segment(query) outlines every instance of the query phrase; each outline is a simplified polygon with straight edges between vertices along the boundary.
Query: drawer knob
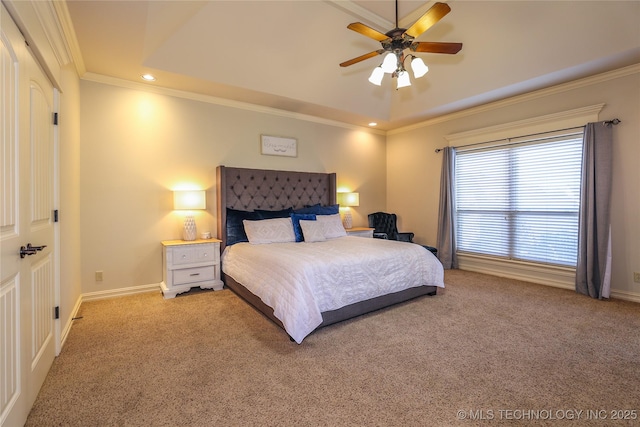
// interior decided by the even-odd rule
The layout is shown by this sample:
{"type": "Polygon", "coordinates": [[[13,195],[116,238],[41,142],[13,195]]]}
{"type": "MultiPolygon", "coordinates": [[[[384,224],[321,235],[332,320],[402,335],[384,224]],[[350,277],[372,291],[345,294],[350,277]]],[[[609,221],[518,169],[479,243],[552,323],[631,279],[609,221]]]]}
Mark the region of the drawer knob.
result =
{"type": "Polygon", "coordinates": [[[184,253],[182,256],[182,259],[186,259],[186,255],[184,253]]]}
{"type": "Polygon", "coordinates": [[[208,253],[204,253],[204,256],[205,258],[208,257],[208,253]]]}
{"type": "Polygon", "coordinates": [[[198,276],[201,274],[199,273],[194,273],[190,274],[190,276],[198,276]]]}

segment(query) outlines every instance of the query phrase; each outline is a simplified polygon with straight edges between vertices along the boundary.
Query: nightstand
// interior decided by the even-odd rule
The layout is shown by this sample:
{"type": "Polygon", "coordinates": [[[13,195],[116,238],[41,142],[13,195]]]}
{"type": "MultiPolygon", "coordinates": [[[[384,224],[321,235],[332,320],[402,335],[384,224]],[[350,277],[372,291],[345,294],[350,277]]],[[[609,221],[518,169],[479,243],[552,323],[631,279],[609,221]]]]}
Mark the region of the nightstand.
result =
{"type": "Polygon", "coordinates": [[[361,237],[372,238],[373,234],[374,228],[362,227],[354,227],[350,229],[346,229],[347,235],[352,236],[361,237]]]}
{"type": "Polygon", "coordinates": [[[163,279],[161,286],[164,298],[174,298],[177,294],[189,291],[193,287],[199,287],[205,289],[223,290],[223,283],[220,278],[220,240],[214,239],[188,241],[174,240],[161,242],[163,249],[163,279]]]}

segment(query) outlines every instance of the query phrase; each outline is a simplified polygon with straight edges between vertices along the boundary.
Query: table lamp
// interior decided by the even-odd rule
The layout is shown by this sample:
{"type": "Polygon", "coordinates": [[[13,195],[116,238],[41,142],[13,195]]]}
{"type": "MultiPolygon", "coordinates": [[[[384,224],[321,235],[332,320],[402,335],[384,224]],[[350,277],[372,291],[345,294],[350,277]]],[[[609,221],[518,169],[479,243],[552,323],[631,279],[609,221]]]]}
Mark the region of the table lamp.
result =
{"type": "Polygon", "coordinates": [[[351,229],[353,225],[352,222],[352,217],[350,207],[355,207],[359,206],[359,193],[355,192],[349,193],[337,193],[339,206],[345,208],[343,219],[343,224],[346,229],[351,229]]]}
{"type": "Polygon", "coordinates": [[[174,210],[186,210],[183,232],[183,240],[188,241],[196,240],[197,234],[196,225],[192,210],[202,210],[206,209],[206,198],[204,190],[193,190],[191,191],[174,191],[174,210]]]}

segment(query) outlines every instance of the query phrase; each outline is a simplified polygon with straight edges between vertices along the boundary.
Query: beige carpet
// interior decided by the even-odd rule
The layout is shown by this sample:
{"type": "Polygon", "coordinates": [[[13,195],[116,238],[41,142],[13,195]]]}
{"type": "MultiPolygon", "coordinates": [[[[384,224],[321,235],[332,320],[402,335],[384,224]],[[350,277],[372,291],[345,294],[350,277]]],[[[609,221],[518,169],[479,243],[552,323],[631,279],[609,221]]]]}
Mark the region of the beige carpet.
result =
{"type": "Polygon", "coordinates": [[[60,356],[56,359],[28,419],[27,426],[379,426],[570,425],[640,425],[640,305],[622,301],[596,301],[569,291],[473,273],[446,271],[446,289],[434,297],[425,297],[319,330],[298,345],[290,341],[285,333],[229,291],[189,293],[169,301],[155,293],[84,303],[60,356]],[[635,411],[635,420],[619,421],[610,419],[626,410],[635,411]]]}

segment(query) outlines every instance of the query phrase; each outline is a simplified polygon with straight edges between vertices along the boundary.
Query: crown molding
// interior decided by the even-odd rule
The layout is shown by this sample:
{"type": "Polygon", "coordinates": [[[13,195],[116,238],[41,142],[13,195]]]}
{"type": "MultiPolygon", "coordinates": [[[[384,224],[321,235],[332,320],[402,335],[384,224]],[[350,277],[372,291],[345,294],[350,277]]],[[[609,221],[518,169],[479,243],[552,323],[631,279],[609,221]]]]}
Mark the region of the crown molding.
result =
{"type": "Polygon", "coordinates": [[[86,69],[81,52],[70,14],[68,9],[67,2],[63,0],[54,2],[53,5],[57,14],[59,25],[66,41],[66,49],[71,58],[74,65],[79,76],[86,74],[86,69]]]}
{"type": "Polygon", "coordinates": [[[41,24],[49,44],[54,54],[59,65],[63,66],[72,62],[72,58],[66,42],[65,34],[62,30],[54,2],[50,1],[31,1],[34,10],[41,24]]]}
{"type": "Polygon", "coordinates": [[[561,84],[520,95],[489,103],[433,118],[419,123],[387,131],[387,135],[398,134],[448,121],[454,120],[502,108],[565,92],[576,89],[631,75],[640,73],[640,64],[636,64],[603,73],[561,84]]]}
{"type": "Polygon", "coordinates": [[[137,90],[201,102],[233,108],[305,121],[336,127],[344,128],[352,130],[362,131],[373,134],[386,135],[386,131],[361,126],[353,125],[333,120],[325,119],[315,116],[302,114],[254,104],[185,91],[160,87],[117,78],[93,73],[85,73],[80,80],[90,81],[129,89],[137,90]]]}
{"type": "Polygon", "coordinates": [[[602,103],[546,115],[488,127],[443,136],[451,145],[462,146],[473,144],[473,145],[490,140],[499,140],[529,135],[537,134],[559,129],[565,129],[583,126],[589,122],[594,122],[599,120],[599,113],[606,104],[602,103]]]}

